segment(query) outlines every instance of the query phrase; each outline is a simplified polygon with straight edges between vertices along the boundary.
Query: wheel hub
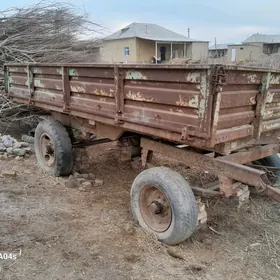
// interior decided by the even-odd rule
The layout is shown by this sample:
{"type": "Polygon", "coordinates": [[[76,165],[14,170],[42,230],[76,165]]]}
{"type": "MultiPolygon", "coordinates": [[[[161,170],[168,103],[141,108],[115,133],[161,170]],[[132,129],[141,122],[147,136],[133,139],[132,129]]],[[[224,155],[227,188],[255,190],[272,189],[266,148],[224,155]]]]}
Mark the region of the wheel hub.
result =
{"type": "Polygon", "coordinates": [[[54,144],[52,140],[47,133],[43,133],[40,138],[40,147],[39,145],[41,155],[45,162],[45,165],[49,167],[53,167],[55,164],[55,148],[54,144]]]}
{"type": "Polygon", "coordinates": [[[172,217],[172,209],[168,199],[166,195],[156,186],[151,185],[143,186],[140,192],[140,210],[143,218],[147,225],[154,231],[158,232],[162,232],[166,231],[169,227],[171,223],[172,217]]]}
{"type": "Polygon", "coordinates": [[[150,206],[151,207],[151,211],[155,214],[157,215],[162,213],[163,209],[164,206],[162,201],[153,201],[150,206]]]}

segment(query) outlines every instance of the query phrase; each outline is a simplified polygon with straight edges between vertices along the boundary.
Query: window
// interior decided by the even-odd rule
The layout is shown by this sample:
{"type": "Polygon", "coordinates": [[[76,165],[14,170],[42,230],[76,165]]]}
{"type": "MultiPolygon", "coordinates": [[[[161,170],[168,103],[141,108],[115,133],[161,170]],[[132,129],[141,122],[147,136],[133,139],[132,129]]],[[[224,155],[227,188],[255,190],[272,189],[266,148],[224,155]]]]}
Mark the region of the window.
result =
{"type": "Polygon", "coordinates": [[[130,52],[129,51],[129,47],[124,47],[124,56],[129,56],[130,52]]]}

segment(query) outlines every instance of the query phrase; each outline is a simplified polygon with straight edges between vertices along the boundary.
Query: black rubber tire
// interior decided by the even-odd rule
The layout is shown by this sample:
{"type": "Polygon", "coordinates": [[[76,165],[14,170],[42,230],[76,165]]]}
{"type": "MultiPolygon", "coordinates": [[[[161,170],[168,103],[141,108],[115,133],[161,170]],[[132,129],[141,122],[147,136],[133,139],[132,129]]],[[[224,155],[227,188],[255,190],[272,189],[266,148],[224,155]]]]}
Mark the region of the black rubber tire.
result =
{"type": "Polygon", "coordinates": [[[39,123],[35,131],[34,143],[34,147],[37,160],[38,163],[41,168],[48,173],[52,174],[58,177],[61,176],[67,176],[71,173],[73,165],[73,154],[71,141],[68,133],[65,127],[59,122],[50,118],[49,120],[45,120],[39,123]],[[39,144],[40,146],[40,138],[43,133],[47,133],[53,142],[55,146],[55,163],[53,167],[50,167],[45,164],[45,161],[40,151],[39,144]]]}
{"type": "MultiPolygon", "coordinates": [[[[279,167],[280,169],[280,158],[278,154],[274,154],[274,155],[269,156],[262,159],[260,159],[253,163],[265,166],[275,167],[279,167]]],[[[275,175],[280,177],[280,170],[275,170],[277,171],[273,171],[273,172],[275,175]]],[[[279,179],[273,184],[279,186],[280,184],[280,179],[279,179]]]]}
{"type": "Polygon", "coordinates": [[[155,167],[144,171],[137,176],[132,184],[131,193],[131,207],[133,216],[140,226],[147,230],[154,232],[157,236],[158,240],[168,245],[175,245],[180,243],[192,235],[196,228],[198,215],[196,199],[190,186],[184,178],[178,173],[166,167],[155,167]],[[140,203],[139,201],[141,188],[146,185],[154,185],[164,193],[167,197],[171,206],[172,212],[172,220],[168,229],[163,232],[158,232],[154,231],[147,225],[142,216],[140,209],[140,203]]]}

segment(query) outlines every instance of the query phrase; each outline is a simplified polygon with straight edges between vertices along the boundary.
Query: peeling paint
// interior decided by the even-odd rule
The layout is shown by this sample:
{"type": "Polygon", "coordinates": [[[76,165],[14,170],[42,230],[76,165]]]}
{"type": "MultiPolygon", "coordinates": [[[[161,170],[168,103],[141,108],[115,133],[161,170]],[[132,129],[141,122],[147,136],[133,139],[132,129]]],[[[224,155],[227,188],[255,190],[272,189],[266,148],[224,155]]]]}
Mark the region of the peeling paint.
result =
{"type": "Polygon", "coordinates": [[[76,69],[72,69],[74,68],[70,69],[69,70],[69,75],[72,76],[77,76],[77,72],[76,69]]]}
{"type": "Polygon", "coordinates": [[[188,73],[188,75],[186,77],[186,81],[188,82],[195,83],[199,83],[200,81],[200,73],[188,73]]]}
{"type": "Polygon", "coordinates": [[[205,114],[206,106],[206,98],[207,98],[209,94],[209,90],[207,84],[207,77],[206,73],[203,73],[201,76],[201,91],[200,89],[201,96],[199,106],[198,117],[201,119],[203,119],[205,114]]]}
{"type": "Polygon", "coordinates": [[[127,71],[126,74],[126,79],[135,80],[146,80],[149,79],[145,76],[139,71],[127,71]]]}
{"type": "Polygon", "coordinates": [[[271,110],[265,110],[264,113],[264,117],[267,118],[273,117],[277,118],[275,117],[280,117],[280,113],[279,111],[271,110]]]}
{"type": "Polygon", "coordinates": [[[81,86],[75,85],[71,85],[70,87],[71,91],[75,92],[84,93],[85,93],[85,88],[81,86]]]}
{"type": "Polygon", "coordinates": [[[249,84],[258,82],[259,81],[258,76],[257,74],[252,74],[244,73],[242,76],[247,78],[247,80],[249,84]]]}
{"type": "Polygon", "coordinates": [[[62,75],[62,69],[60,68],[59,67],[56,71],[58,75],[62,75]]]}
{"type": "Polygon", "coordinates": [[[275,122],[273,123],[267,124],[263,124],[263,131],[273,130],[276,129],[280,128],[280,124],[279,120],[275,120],[275,122]]]}
{"type": "Polygon", "coordinates": [[[279,84],[280,82],[280,75],[278,74],[273,74],[271,75],[270,84],[279,84]]]}
{"type": "Polygon", "coordinates": [[[135,92],[129,91],[127,95],[126,94],[127,98],[137,101],[153,102],[154,102],[154,98],[148,98],[144,96],[139,92],[135,92]]]}
{"type": "Polygon", "coordinates": [[[266,103],[272,103],[273,102],[273,98],[275,94],[275,92],[268,92],[270,91],[267,92],[266,103]]]}
{"type": "Polygon", "coordinates": [[[114,91],[112,90],[110,90],[110,93],[108,93],[103,90],[100,90],[96,89],[91,92],[92,93],[99,96],[113,97],[113,95],[114,91]]]}
{"type": "Polygon", "coordinates": [[[181,96],[183,95],[179,95],[179,100],[176,101],[176,105],[179,106],[188,107],[197,108],[199,104],[199,99],[198,95],[196,95],[191,99],[189,101],[185,101],[185,99],[181,96]]]}
{"type": "Polygon", "coordinates": [[[183,110],[179,109],[176,109],[176,112],[181,113],[183,113],[183,110]]]}
{"type": "Polygon", "coordinates": [[[251,97],[250,100],[250,104],[254,105],[255,103],[256,105],[256,97],[251,97]]]}
{"type": "Polygon", "coordinates": [[[45,86],[41,81],[40,79],[35,79],[34,81],[34,85],[35,87],[39,87],[44,88],[45,86]]]}

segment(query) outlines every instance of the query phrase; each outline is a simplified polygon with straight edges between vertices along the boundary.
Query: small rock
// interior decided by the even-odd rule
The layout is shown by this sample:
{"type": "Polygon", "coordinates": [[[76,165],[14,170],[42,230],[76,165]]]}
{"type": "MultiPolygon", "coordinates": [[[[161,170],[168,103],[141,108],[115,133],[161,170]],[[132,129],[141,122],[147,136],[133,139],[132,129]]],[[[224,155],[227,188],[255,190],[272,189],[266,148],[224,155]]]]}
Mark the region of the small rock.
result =
{"type": "Polygon", "coordinates": [[[132,235],[134,234],[135,230],[132,224],[126,224],[124,228],[124,230],[127,234],[132,235]]]}
{"type": "Polygon", "coordinates": [[[13,149],[12,153],[17,156],[23,156],[27,153],[26,152],[24,149],[16,148],[14,149],[13,149]]]}
{"type": "Polygon", "coordinates": [[[0,143],[0,152],[5,152],[7,148],[5,147],[3,143],[0,143]]]}
{"type": "Polygon", "coordinates": [[[13,149],[14,148],[10,147],[9,148],[8,147],[6,151],[8,155],[12,155],[13,151],[13,149]]]}
{"type": "Polygon", "coordinates": [[[19,142],[21,143],[21,147],[24,148],[28,148],[29,147],[29,143],[25,142],[19,142]]]}
{"type": "Polygon", "coordinates": [[[12,147],[13,145],[13,140],[9,135],[5,135],[2,137],[2,141],[4,145],[4,146],[8,148],[8,147],[12,147]]]}
{"type": "Polygon", "coordinates": [[[94,175],[96,174],[90,173],[89,172],[88,177],[90,180],[95,180],[96,176],[94,175]]]}
{"type": "Polygon", "coordinates": [[[16,177],[16,171],[12,170],[3,170],[2,173],[3,176],[6,177],[16,177]]]}
{"type": "Polygon", "coordinates": [[[131,162],[131,165],[132,169],[136,170],[141,168],[142,167],[142,163],[141,158],[137,157],[138,158],[134,158],[131,162]]]}
{"type": "Polygon", "coordinates": [[[77,189],[81,192],[86,192],[86,188],[83,186],[81,186],[77,189]]]}
{"type": "Polygon", "coordinates": [[[104,181],[100,179],[95,179],[94,185],[98,187],[103,185],[104,181]]]}
{"type": "Polygon", "coordinates": [[[79,178],[80,177],[80,173],[78,172],[74,172],[74,174],[73,174],[75,178],[79,178]]]}
{"type": "Polygon", "coordinates": [[[16,156],[15,159],[15,160],[20,161],[24,160],[22,159],[24,158],[20,156],[16,156]]]}
{"type": "Polygon", "coordinates": [[[75,180],[79,183],[77,184],[81,184],[87,180],[83,178],[78,178],[75,180]]]}
{"type": "Polygon", "coordinates": [[[89,179],[89,174],[80,174],[80,178],[89,179]]]}
{"type": "Polygon", "coordinates": [[[84,191],[88,191],[87,192],[91,190],[92,188],[92,183],[90,181],[86,181],[82,183],[81,186],[82,187],[86,190],[84,191]]]}
{"type": "Polygon", "coordinates": [[[21,144],[21,142],[16,142],[12,145],[14,146],[12,147],[17,149],[22,147],[21,144]]]}
{"type": "Polygon", "coordinates": [[[7,154],[2,154],[4,155],[0,155],[0,160],[4,160],[8,159],[8,158],[7,154]]]}
{"type": "Polygon", "coordinates": [[[22,135],[21,140],[29,143],[34,143],[34,137],[32,137],[28,135],[22,135]]]}
{"type": "Polygon", "coordinates": [[[32,152],[32,148],[30,147],[26,147],[22,148],[28,153],[31,153],[32,152]]]}
{"type": "Polygon", "coordinates": [[[78,183],[74,178],[70,178],[70,180],[69,178],[65,184],[65,187],[70,188],[78,188],[79,187],[78,183]]]}

